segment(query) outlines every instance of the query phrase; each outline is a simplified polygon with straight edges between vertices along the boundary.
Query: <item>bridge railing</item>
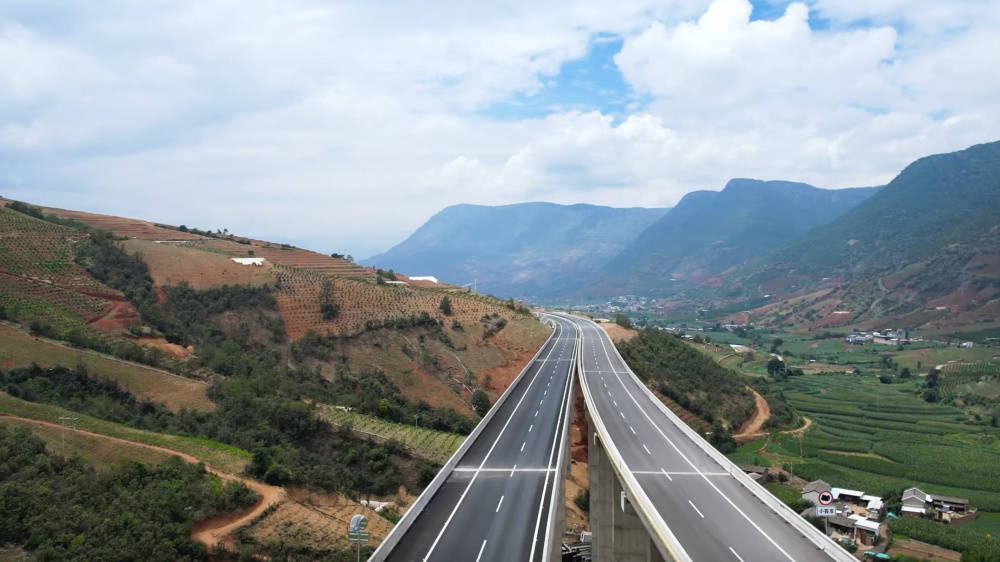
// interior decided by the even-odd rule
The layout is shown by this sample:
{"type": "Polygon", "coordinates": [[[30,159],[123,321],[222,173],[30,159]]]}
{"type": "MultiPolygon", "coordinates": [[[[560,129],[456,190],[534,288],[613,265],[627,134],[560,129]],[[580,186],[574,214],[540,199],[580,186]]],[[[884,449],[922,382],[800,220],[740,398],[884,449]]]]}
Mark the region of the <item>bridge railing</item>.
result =
{"type": "Polygon", "coordinates": [[[781,517],[798,532],[816,545],[817,549],[822,551],[832,559],[842,562],[857,562],[855,558],[836,542],[803,518],[788,506],[773,495],[757,482],[752,479],[729,459],[716,449],[661,402],[635,374],[612,343],[611,347],[635,383],[645,391],[649,400],[678,428],[761,502],[781,517]]]}

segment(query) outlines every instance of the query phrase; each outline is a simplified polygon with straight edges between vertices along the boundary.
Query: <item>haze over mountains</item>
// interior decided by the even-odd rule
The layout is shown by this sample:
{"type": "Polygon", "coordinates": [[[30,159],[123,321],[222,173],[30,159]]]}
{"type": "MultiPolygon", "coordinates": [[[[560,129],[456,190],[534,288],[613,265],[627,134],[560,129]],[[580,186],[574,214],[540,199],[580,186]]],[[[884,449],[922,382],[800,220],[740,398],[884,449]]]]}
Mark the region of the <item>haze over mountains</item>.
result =
{"type": "Polygon", "coordinates": [[[668,209],[618,208],[581,204],[524,203],[497,207],[462,204],[448,207],[432,217],[406,240],[386,252],[363,261],[367,265],[404,272],[410,275],[433,275],[445,282],[462,285],[477,282],[478,291],[506,297],[535,298],[563,293],[576,286],[581,277],[590,275],[596,267],[617,255],[646,228],[666,213],[668,209]]]}

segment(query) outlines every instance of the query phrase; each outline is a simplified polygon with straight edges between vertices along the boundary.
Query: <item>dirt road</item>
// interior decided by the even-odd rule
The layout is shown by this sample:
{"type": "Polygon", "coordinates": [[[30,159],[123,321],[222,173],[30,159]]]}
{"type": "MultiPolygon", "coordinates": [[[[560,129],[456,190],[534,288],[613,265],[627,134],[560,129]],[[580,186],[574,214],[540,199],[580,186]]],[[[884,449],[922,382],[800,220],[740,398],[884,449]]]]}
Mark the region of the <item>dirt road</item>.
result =
{"type": "MultiPolygon", "coordinates": [[[[246,511],[221,515],[196,523],[192,537],[211,549],[221,542],[229,544],[229,534],[236,529],[250,522],[272,505],[282,502],[286,497],[285,490],[279,487],[271,486],[249,478],[224,472],[205,464],[207,471],[227,481],[239,481],[259,494],[260,498],[257,503],[246,511]]],[[[0,417],[12,419],[27,423],[64,430],[161,452],[179,457],[190,463],[197,463],[203,461],[191,455],[167,448],[101,434],[82,429],[68,428],[56,423],[0,413],[0,417]]]]}
{"type": "Polygon", "coordinates": [[[770,417],[771,414],[768,402],[755,390],[747,385],[746,389],[753,393],[755,401],[755,413],[743,423],[737,432],[732,436],[738,440],[750,435],[759,433],[764,425],[770,417]]]}

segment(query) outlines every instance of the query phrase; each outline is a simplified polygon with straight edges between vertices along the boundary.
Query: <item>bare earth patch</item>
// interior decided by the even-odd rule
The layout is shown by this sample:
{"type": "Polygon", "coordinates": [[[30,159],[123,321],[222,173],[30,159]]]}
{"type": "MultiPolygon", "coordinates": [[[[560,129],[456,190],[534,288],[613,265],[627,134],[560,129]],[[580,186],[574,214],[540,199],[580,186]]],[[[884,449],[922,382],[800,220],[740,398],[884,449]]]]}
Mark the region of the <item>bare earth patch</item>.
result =
{"type": "Polygon", "coordinates": [[[624,341],[628,341],[637,336],[639,333],[635,330],[626,328],[614,323],[602,323],[598,325],[603,328],[613,342],[624,341]]]}

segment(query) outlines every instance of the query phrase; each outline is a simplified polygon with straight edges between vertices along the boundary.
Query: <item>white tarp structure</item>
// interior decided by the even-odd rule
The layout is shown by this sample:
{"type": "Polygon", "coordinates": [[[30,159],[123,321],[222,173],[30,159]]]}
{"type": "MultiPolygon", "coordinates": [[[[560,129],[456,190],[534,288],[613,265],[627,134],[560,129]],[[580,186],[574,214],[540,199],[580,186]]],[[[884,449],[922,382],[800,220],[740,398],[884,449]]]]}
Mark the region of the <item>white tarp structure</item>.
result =
{"type": "Polygon", "coordinates": [[[235,262],[239,264],[244,265],[263,266],[265,259],[261,257],[248,257],[244,258],[230,258],[235,262]]]}

